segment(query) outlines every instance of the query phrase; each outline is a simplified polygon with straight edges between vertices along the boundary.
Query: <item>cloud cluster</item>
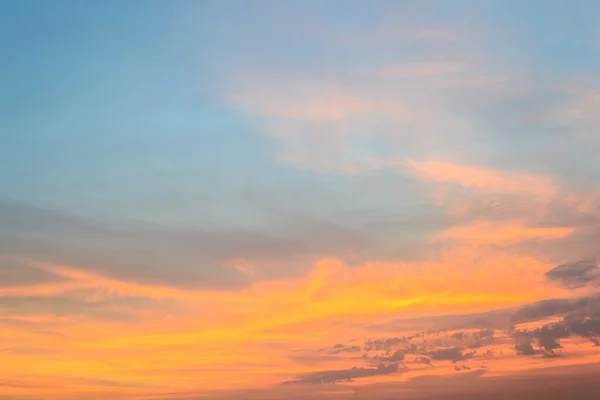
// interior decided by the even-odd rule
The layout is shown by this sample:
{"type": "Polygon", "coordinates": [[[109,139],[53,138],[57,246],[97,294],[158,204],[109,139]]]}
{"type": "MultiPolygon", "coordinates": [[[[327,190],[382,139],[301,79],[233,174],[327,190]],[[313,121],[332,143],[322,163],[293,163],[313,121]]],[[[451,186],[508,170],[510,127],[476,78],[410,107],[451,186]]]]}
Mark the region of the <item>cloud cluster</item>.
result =
{"type": "MultiPolygon", "coordinates": [[[[520,307],[501,310],[490,313],[472,315],[461,324],[465,330],[456,330],[444,328],[418,332],[410,335],[365,340],[363,360],[369,363],[379,362],[402,363],[405,370],[411,370],[421,364],[432,366],[450,365],[457,372],[469,371],[472,367],[471,363],[486,362],[475,368],[485,369],[497,359],[497,355],[509,351],[504,357],[509,356],[511,346],[513,356],[525,357],[554,358],[569,354],[571,347],[565,348],[561,340],[577,337],[588,339],[594,346],[598,346],[600,333],[600,297],[590,296],[573,299],[556,299],[539,302],[520,307]],[[477,321],[486,315],[495,325],[502,328],[476,328],[480,325],[477,321]],[[549,318],[553,318],[556,322],[544,322],[549,318]],[[528,326],[535,322],[535,327],[528,326]]],[[[341,381],[352,375],[351,379],[366,376],[385,369],[372,368],[363,370],[323,371],[306,376],[295,383],[329,383],[333,381],[341,381]]],[[[424,319],[427,324],[444,322],[438,318],[424,319]]],[[[333,347],[343,351],[353,348],[340,344],[333,347]]],[[[461,321],[460,318],[453,318],[454,323],[461,321]]]]}

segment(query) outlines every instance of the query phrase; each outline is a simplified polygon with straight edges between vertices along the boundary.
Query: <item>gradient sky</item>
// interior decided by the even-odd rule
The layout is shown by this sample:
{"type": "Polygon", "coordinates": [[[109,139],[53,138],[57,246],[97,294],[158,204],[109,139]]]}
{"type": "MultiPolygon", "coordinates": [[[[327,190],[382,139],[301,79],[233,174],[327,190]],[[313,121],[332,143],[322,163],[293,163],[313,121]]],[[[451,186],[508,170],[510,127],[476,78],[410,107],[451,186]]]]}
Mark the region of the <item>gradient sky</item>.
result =
{"type": "Polygon", "coordinates": [[[401,1],[183,1],[0,0],[0,399],[163,399],[462,399],[477,395],[489,398],[598,398],[600,387],[594,379],[600,369],[600,251],[600,2],[590,1],[401,1]]]}

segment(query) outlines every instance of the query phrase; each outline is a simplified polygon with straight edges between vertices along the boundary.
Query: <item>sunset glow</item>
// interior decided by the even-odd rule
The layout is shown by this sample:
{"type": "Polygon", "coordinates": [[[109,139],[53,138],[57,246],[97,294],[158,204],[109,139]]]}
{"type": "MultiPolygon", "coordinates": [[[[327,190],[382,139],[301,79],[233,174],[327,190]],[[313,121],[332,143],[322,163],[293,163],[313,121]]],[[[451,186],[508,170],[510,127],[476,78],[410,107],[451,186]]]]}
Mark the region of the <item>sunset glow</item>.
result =
{"type": "Polygon", "coordinates": [[[275,0],[75,1],[38,2],[7,0],[0,7],[0,400],[236,400],[295,399],[336,400],[593,399],[600,398],[600,245],[600,3],[589,1],[311,1],[275,0]]]}

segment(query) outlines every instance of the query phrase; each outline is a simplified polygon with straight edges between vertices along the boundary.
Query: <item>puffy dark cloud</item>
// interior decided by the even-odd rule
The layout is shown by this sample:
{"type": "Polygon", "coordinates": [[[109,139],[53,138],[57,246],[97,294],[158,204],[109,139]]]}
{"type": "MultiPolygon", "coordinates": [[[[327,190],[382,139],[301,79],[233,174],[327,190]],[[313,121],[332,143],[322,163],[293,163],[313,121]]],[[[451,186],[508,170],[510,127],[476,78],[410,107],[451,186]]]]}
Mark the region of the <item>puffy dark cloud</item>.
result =
{"type": "Polygon", "coordinates": [[[400,362],[404,360],[405,356],[405,352],[402,350],[397,350],[391,355],[389,360],[393,362],[400,362]]]}
{"type": "Polygon", "coordinates": [[[454,347],[452,348],[438,349],[433,351],[429,354],[433,360],[447,360],[455,362],[467,359],[473,356],[475,352],[468,352],[463,354],[463,347],[454,347]]]}
{"type": "Polygon", "coordinates": [[[517,342],[515,348],[518,354],[529,355],[543,352],[546,357],[552,357],[556,356],[554,350],[561,348],[560,339],[567,338],[574,335],[589,338],[600,334],[600,311],[596,308],[588,306],[597,304],[595,303],[590,303],[589,298],[574,300],[574,303],[581,306],[574,308],[572,312],[563,318],[560,322],[547,324],[542,327],[531,330],[523,330],[512,332],[517,342]],[[541,350],[533,350],[532,344],[532,340],[536,340],[541,350]]]}
{"type": "Polygon", "coordinates": [[[328,384],[343,381],[350,381],[357,378],[391,374],[399,371],[398,364],[390,364],[388,365],[380,364],[375,368],[353,367],[354,368],[343,370],[332,370],[306,373],[298,376],[299,380],[284,382],[284,385],[295,384],[328,384]]]}
{"type": "Polygon", "coordinates": [[[532,344],[531,340],[523,340],[515,345],[514,348],[516,351],[518,355],[533,355],[538,353],[539,351],[535,349],[534,348],[532,344]]]}
{"type": "Polygon", "coordinates": [[[424,364],[431,365],[431,359],[427,357],[423,356],[419,356],[415,358],[415,361],[418,363],[424,364]]]}
{"type": "Polygon", "coordinates": [[[545,273],[546,278],[566,288],[573,289],[591,285],[596,287],[600,282],[600,268],[598,268],[597,261],[596,259],[588,259],[572,263],[560,265],[545,273]]]}
{"type": "Polygon", "coordinates": [[[565,318],[563,322],[567,327],[572,334],[578,335],[584,337],[591,337],[595,335],[600,335],[600,316],[596,315],[592,317],[586,316],[572,315],[565,318]]]}
{"type": "Polygon", "coordinates": [[[382,361],[393,362],[400,362],[404,361],[405,357],[406,353],[407,355],[408,350],[404,349],[399,349],[401,350],[397,350],[390,355],[374,357],[374,359],[382,361]]]}

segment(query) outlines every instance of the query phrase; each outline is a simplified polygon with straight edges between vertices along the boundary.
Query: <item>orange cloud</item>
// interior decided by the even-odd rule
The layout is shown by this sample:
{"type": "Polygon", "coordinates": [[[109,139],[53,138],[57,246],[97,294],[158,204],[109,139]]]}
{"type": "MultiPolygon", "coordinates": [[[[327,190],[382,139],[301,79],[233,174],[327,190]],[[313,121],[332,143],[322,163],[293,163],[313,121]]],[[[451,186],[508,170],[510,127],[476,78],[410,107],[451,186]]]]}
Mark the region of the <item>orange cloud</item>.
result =
{"type": "MultiPolygon", "coordinates": [[[[131,309],[139,316],[134,324],[108,320],[97,320],[69,314],[62,316],[48,314],[14,318],[15,323],[10,329],[11,351],[2,354],[5,361],[0,367],[0,375],[23,383],[23,387],[11,389],[11,393],[44,393],[45,398],[68,398],[68,392],[117,390],[110,382],[129,398],[148,392],[163,393],[176,391],[262,387],[277,384],[306,369],[289,358],[294,349],[314,349],[354,338],[367,339],[371,334],[364,328],[369,324],[391,318],[477,312],[565,295],[561,289],[546,285],[542,274],[552,267],[530,257],[509,255],[464,244],[441,253],[437,262],[416,263],[372,261],[352,267],[337,259],[322,259],[305,277],[256,283],[248,289],[236,292],[213,292],[201,290],[185,290],[126,282],[79,271],[75,268],[41,263],[35,264],[69,278],[69,284],[64,286],[24,286],[6,296],[44,295],[48,298],[74,298],[102,305],[113,297],[141,296],[159,300],[148,307],[134,303],[131,309]],[[111,295],[96,298],[77,292],[77,288],[100,289],[111,295]],[[27,389],[26,385],[53,382],[54,388],[27,389]],[[57,341],[37,331],[39,326],[51,331],[57,341]],[[181,307],[172,307],[170,300],[181,307]],[[40,357],[37,352],[49,352],[40,357]]],[[[324,361],[323,367],[345,369],[349,359],[324,361]]]]}
{"type": "Polygon", "coordinates": [[[391,163],[391,165],[401,165],[407,173],[419,179],[426,181],[457,184],[469,188],[491,192],[506,193],[529,194],[547,199],[555,196],[558,190],[557,186],[551,177],[533,175],[524,173],[497,171],[478,167],[460,165],[451,163],[434,161],[426,162],[420,162],[410,160],[399,163],[391,163]]]}
{"type": "Polygon", "coordinates": [[[457,239],[476,244],[507,244],[527,239],[538,238],[544,238],[548,239],[564,237],[572,233],[574,229],[570,227],[557,227],[541,228],[524,226],[523,222],[519,221],[496,223],[483,221],[464,226],[456,226],[444,231],[437,235],[437,239],[457,239]]]}

